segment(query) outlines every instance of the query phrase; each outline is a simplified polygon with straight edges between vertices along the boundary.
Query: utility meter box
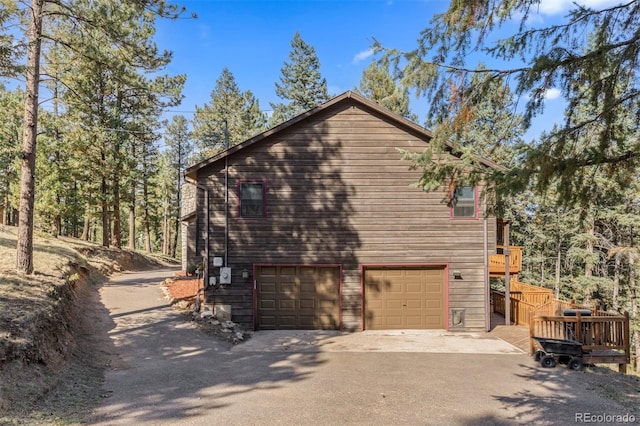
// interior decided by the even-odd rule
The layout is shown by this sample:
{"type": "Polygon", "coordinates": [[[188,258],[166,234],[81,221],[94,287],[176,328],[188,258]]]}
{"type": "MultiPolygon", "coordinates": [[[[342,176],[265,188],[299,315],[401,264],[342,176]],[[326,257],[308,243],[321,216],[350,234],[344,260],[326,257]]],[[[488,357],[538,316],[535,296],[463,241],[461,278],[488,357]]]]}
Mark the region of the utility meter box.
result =
{"type": "Polygon", "coordinates": [[[220,284],[231,284],[231,268],[229,267],[221,267],[220,270],[220,284]]]}

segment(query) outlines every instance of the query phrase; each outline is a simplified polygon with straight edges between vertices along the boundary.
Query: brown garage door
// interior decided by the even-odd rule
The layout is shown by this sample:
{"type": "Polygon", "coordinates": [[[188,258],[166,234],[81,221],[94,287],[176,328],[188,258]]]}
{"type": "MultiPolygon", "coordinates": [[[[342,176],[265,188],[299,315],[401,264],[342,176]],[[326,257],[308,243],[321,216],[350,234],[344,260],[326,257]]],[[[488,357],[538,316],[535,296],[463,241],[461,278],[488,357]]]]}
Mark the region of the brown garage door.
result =
{"type": "Polygon", "coordinates": [[[259,266],[256,274],[257,308],[257,328],[262,329],[338,329],[340,321],[340,268],[333,266],[259,266]]]}
{"type": "Polygon", "coordinates": [[[366,329],[446,329],[446,276],[444,267],[376,267],[365,269],[364,318],[366,329]]]}

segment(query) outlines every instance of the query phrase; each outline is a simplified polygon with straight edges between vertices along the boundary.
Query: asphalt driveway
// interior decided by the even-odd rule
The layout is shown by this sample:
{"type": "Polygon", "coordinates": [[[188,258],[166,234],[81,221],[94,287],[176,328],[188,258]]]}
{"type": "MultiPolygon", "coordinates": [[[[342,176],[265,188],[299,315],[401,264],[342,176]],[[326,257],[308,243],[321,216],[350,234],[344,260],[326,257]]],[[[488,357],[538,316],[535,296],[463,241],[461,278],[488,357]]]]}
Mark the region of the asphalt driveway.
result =
{"type": "Polygon", "coordinates": [[[101,299],[110,314],[104,320],[111,366],[106,375],[103,402],[88,419],[90,424],[119,425],[304,424],[407,424],[411,425],[544,424],[572,424],[580,419],[629,414],[631,409],[615,401],[606,389],[599,388],[591,379],[592,373],[569,371],[565,368],[543,369],[515,347],[487,335],[468,333],[459,334],[442,332],[345,333],[258,332],[247,342],[237,346],[224,344],[194,328],[167,305],[159,286],[163,278],[174,272],[164,271],[122,274],[101,288],[101,299]]]}

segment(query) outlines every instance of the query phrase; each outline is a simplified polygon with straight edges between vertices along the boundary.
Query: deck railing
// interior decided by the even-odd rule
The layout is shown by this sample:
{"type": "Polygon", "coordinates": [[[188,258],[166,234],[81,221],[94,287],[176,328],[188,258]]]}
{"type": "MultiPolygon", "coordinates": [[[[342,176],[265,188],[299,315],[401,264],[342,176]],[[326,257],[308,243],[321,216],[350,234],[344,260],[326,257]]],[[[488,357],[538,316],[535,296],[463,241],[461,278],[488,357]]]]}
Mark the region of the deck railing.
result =
{"type": "MultiPolygon", "coordinates": [[[[526,300],[522,292],[512,292],[510,299],[510,317],[512,322],[516,325],[529,325],[536,314],[537,305],[529,300],[526,300]]],[[[504,293],[493,290],[492,289],[491,294],[493,309],[497,314],[505,315],[505,297],[504,293]]]]}
{"type": "MultiPolygon", "coordinates": [[[[522,271],[522,247],[516,246],[509,246],[510,253],[509,266],[509,273],[514,275],[522,271]]],[[[505,274],[505,254],[497,254],[489,256],[489,273],[494,275],[505,274]]],[[[504,250],[504,246],[498,245],[497,247],[498,251],[504,250]]]]}
{"type": "Polygon", "coordinates": [[[552,299],[547,303],[541,304],[536,311],[536,316],[561,316],[566,309],[588,309],[596,316],[621,316],[618,312],[601,311],[598,306],[592,307],[578,304],[572,301],[565,301],[556,299],[552,299]]]}
{"type": "MultiPolygon", "coordinates": [[[[600,357],[601,362],[617,362],[623,372],[626,364],[630,363],[630,340],[629,317],[628,313],[621,315],[608,312],[604,315],[584,316],[577,312],[575,316],[534,316],[530,324],[530,336],[547,338],[575,340],[581,342],[584,350],[592,352],[590,356],[596,363],[600,357]]],[[[534,350],[534,340],[531,338],[531,354],[534,350]]]]}
{"type": "MultiPolygon", "coordinates": [[[[555,299],[551,290],[515,281],[510,287],[510,318],[515,325],[528,325],[530,329],[530,349],[533,354],[535,344],[534,337],[575,340],[581,342],[586,353],[583,357],[586,363],[617,363],[621,372],[626,371],[626,364],[630,363],[630,339],[629,314],[602,311],[570,301],[564,301],[555,299]],[[583,315],[580,310],[588,310],[589,315],[583,315]],[[568,309],[574,310],[571,315],[565,315],[568,309]]],[[[505,316],[505,293],[493,289],[490,296],[494,312],[505,316]]]]}

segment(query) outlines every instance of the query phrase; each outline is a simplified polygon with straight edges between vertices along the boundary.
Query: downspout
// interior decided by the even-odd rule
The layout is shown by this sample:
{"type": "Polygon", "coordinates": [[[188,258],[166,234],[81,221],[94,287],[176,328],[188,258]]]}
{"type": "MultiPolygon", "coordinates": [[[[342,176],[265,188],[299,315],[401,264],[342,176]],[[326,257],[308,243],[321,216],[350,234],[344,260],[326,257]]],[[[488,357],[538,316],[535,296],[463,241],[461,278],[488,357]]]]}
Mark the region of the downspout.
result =
{"type": "Polygon", "coordinates": [[[490,286],[488,268],[489,270],[488,257],[488,228],[487,213],[486,208],[487,204],[486,193],[484,199],[484,207],[483,232],[483,260],[484,266],[485,296],[485,309],[486,327],[486,331],[490,331],[491,329],[490,290],[490,286]]]}
{"type": "MultiPolygon", "coordinates": [[[[224,266],[228,268],[228,252],[229,230],[229,218],[228,209],[229,200],[228,177],[229,175],[228,170],[228,155],[225,155],[224,159],[225,175],[224,180],[225,178],[225,229],[224,252],[224,266]]],[[[229,139],[228,124],[227,120],[224,120],[225,126],[225,149],[228,150],[229,148],[229,139]]]]}
{"type": "Polygon", "coordinates": [[[199,189],[203,191],[204,195],[205,223],[205,247],[204,252],[203,267],[204,289],[208,288],[209,274],[209,249],[210,231],[209,208],[209,192],[207,187],[199,183],[185,174],[184,176],[186,181],[194,185],[199,189]]]}

